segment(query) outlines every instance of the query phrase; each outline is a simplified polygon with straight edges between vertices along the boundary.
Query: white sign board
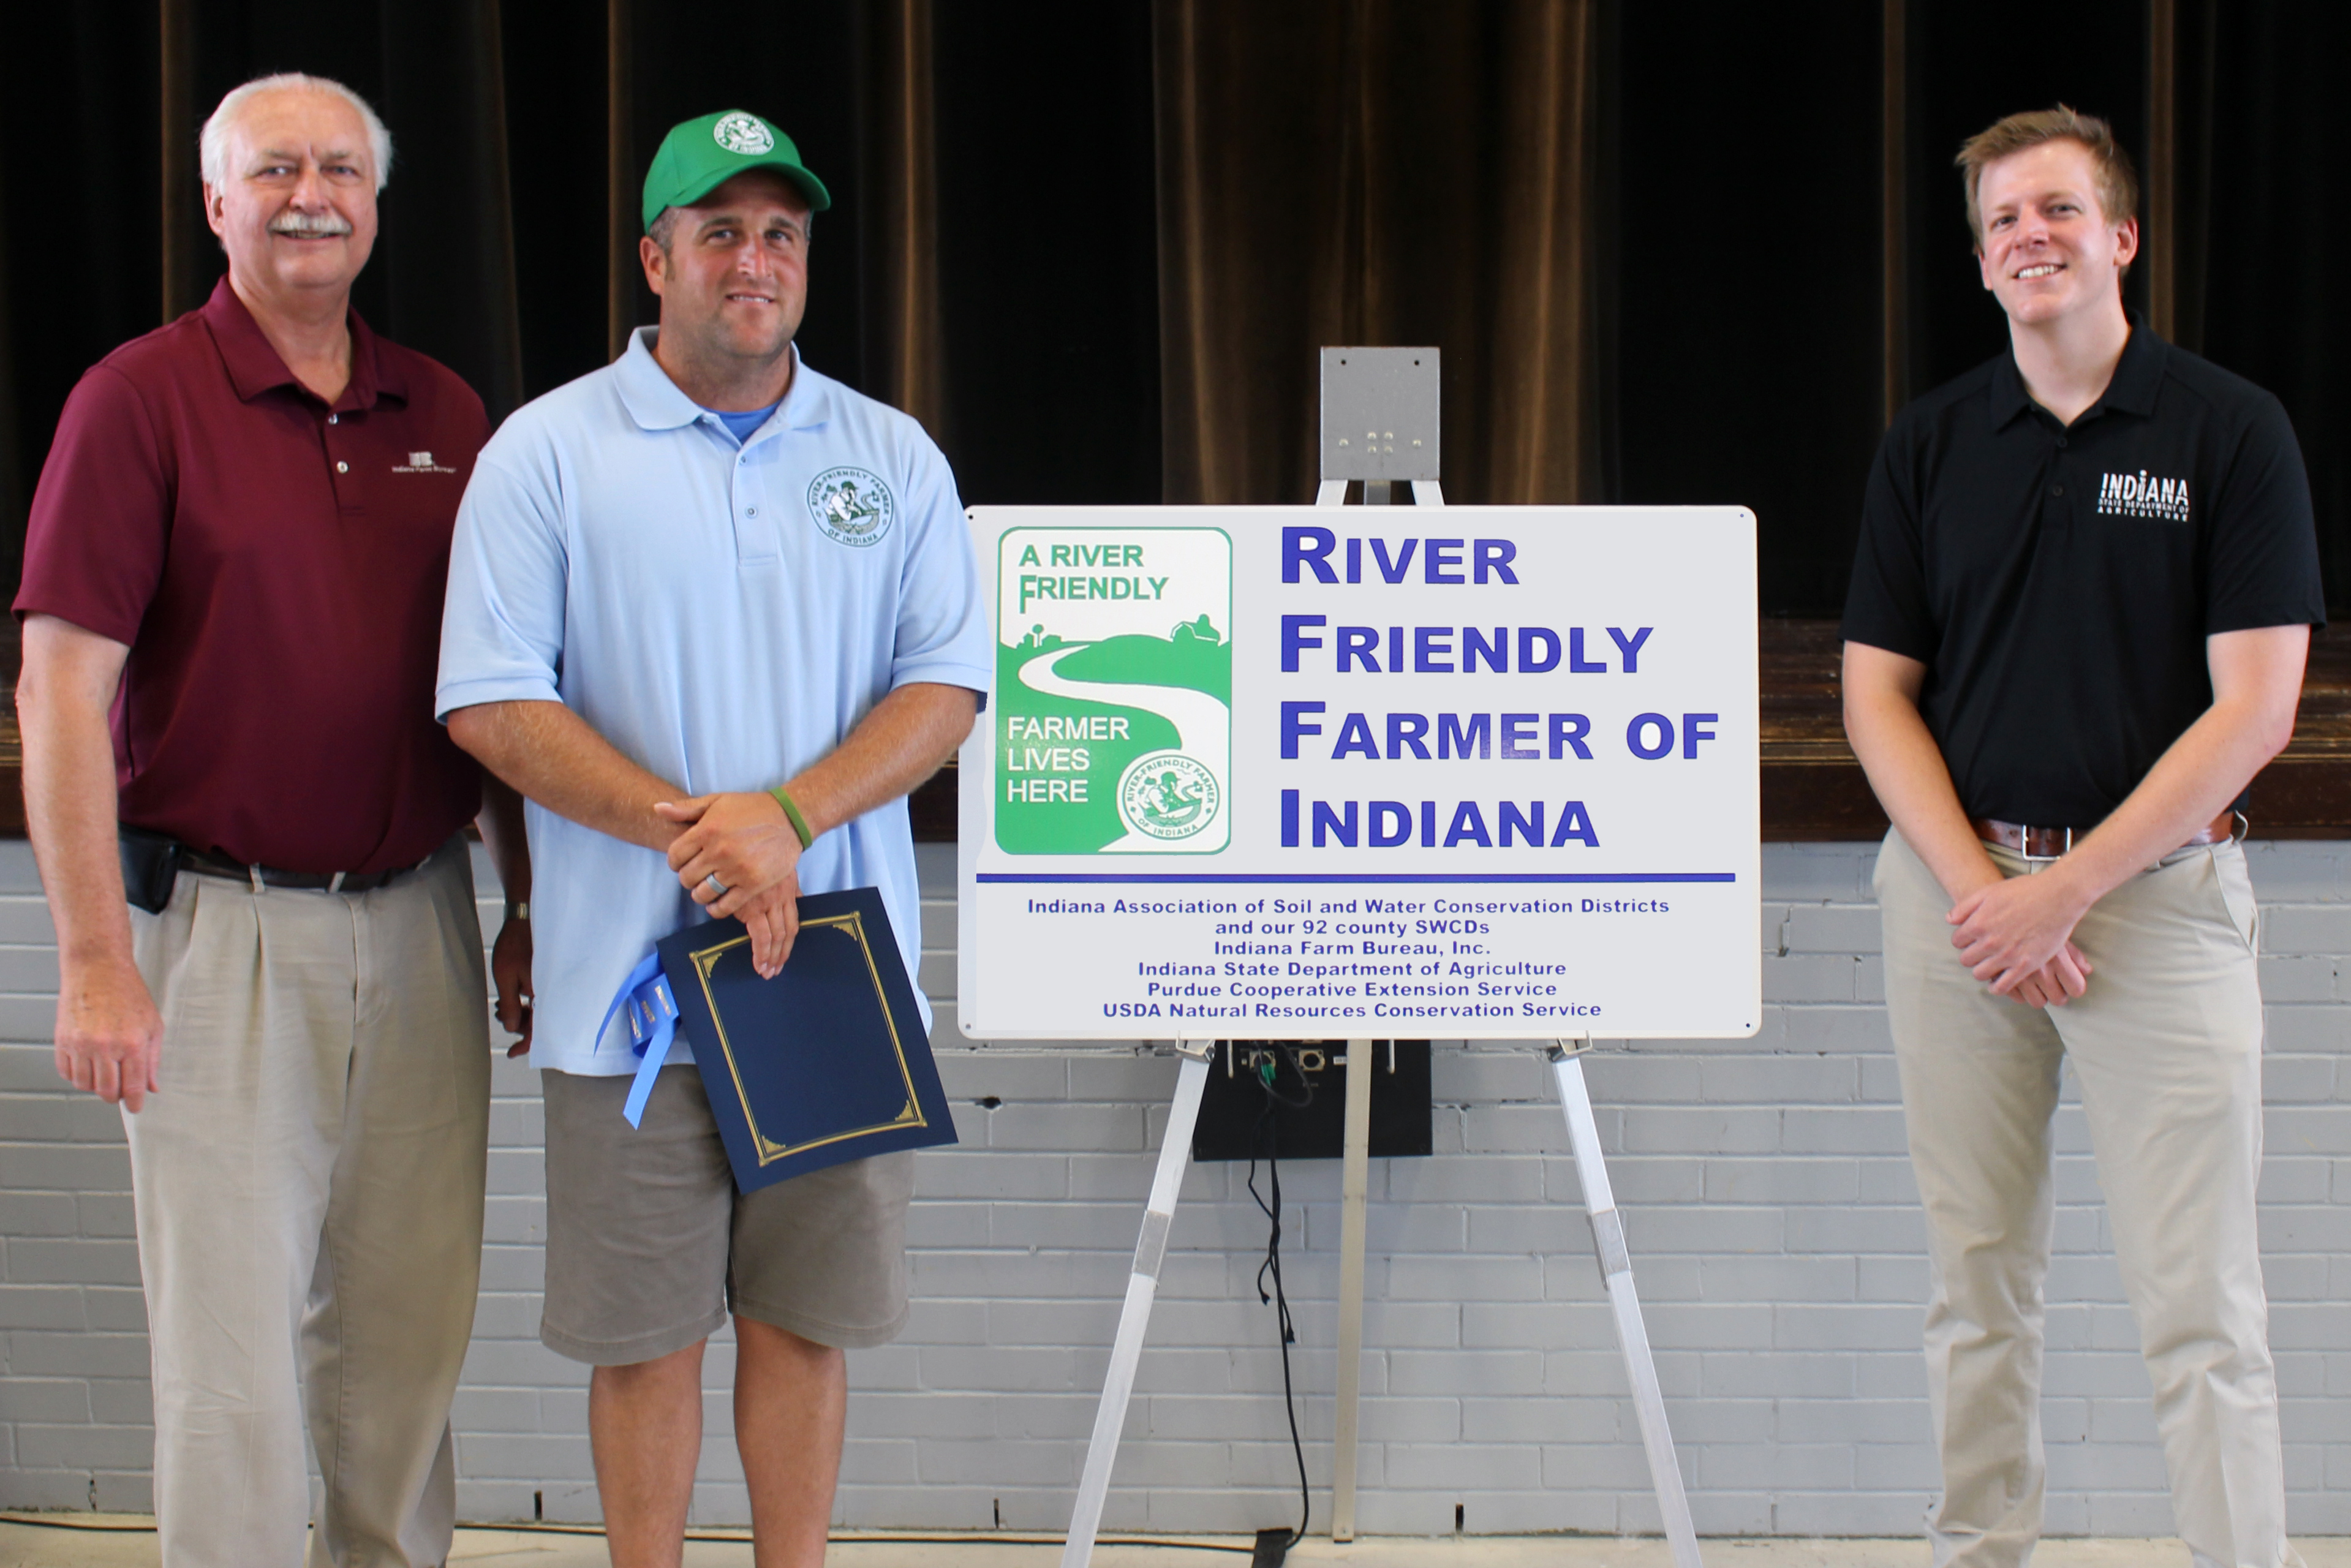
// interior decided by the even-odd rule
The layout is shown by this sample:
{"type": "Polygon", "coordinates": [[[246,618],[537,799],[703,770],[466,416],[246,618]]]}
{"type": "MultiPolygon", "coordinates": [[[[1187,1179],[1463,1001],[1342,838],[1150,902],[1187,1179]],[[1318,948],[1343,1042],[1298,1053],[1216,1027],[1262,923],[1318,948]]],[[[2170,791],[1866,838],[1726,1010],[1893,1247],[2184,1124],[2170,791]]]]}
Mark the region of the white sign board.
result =
{"type": "Polygon", "coordinates": [[[979,1039],[1736,1037],[1754,1032],[1761,1005],[1758,689],[1753,517],[1740,507],[983,507],[969,514],[998,650],[996,687],[960,758],[959,1024],[979,1039]]]}

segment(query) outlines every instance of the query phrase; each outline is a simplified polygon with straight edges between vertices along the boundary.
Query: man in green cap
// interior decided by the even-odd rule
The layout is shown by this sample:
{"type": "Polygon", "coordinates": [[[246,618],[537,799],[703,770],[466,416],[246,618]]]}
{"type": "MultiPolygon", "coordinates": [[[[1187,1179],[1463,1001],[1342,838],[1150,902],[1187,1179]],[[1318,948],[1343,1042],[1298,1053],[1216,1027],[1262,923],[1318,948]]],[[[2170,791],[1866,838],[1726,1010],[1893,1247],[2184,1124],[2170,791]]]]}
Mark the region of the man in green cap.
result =
{"type": "Polygon", "coordinates": [[[690,1052],[680,1039],[632,1130],[622,1110],[636,1064],[624,1024],[599,1040],[606,999],[656,941],[705,910],[745,921],[762,973],[778,969],[794,936],[798,894],[878,885],[912,973],[923,923],[904,797],[964,740],[990,674],[989,638],[962,507],[946,462],[915,422],[800,364],[791,340],[805,306],[810,217],[830,201],[789,140],[758,117],[731,110],[671,131],[645,182],[641,260],[662,310],[617,361],[517,411],[486,448],[458,517],[435,705],[454,738],[528,797],[534,868],[536,1060],[543,1072],[549,1201],[543,1343],[591,1366],[590,1428],[611,1554],[617,1568],[675,1568],[700,1448],[703,1343],[734,1316],[736,1426],[762,1566],[822,1563],[847,1404],[844,1348],[885,1343],[908,1315],[904,1231],[914,1167],[907,1152],[854,1161],[739,1196],[690,1052]]]}

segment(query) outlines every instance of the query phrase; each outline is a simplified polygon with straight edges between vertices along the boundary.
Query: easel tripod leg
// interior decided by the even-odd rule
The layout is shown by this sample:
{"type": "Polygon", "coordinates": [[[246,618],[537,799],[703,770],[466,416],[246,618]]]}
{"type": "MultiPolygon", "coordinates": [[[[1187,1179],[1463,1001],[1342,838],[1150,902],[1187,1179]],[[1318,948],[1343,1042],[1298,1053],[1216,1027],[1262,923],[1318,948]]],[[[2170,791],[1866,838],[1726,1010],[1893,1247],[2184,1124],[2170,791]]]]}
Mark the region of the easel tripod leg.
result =
{"type": "Polygon", "coordinates": [[[1370,1103],[1374,1049],[1369,1039],[1347,1041],[1343,1131],[1339,1345],[1335,1400],[1332,1540],[1343,1542],[1354,1540],[1366,1247],[1370,1103]]]}
{"type": "Polygon", "coordinates": [[[1179,1040],[1177,1050],[1183,1059],[1163,1143],[1062,1556],[1061,1568],[1085,1568],[1090,1563],[1157,1285],[1160,1270],[1204,1091],[1212,1042],[1179,1040]]]}
{"type": "Polygon", "coordinates": [[[1562,1043],[1552,1048],[1552,1058],[1585,1205],[1590,1218],[1663,1523],[1677,1568],[1702,1568],[1694,1526],[1682,1482],[1656,1368],[1635,1291],[1620,1215],[1614,1205],[1580,1056],[1562,1043]]]}

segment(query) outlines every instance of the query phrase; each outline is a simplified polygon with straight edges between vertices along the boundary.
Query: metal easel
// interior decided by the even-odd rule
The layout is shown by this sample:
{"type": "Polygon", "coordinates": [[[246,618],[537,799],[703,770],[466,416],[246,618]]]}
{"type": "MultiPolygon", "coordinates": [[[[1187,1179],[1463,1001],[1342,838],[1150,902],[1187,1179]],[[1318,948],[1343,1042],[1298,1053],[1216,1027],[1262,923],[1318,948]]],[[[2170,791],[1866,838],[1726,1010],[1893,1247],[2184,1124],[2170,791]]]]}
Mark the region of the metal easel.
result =
{"type": "MultiPolygon", "coordinates": [[[[1328,348],[1322,350],[1321,507],[1343,506],[1350,481],[1363,482],[1364,505],[1387,505],[1393,483],[1410,483],[1416,506],[1440,507],[1438,431],[1438,350],[1328,348]]],[[[1698,1544],[1582,1065],[1589,1037],[1547,1046],[1664,1525],[1677,1568],[1702,1568],[1698,1544]]],[[[1181,1068],[1061,1561],[1061,1568],[1089,1568],[1198,1113],[1214,1040],[1178,1040],[1181,1068]]],[[[1347,1041],[1343,1153],[1341,1265],[1332,1535],[1336,1542],[1354,1540],[1366,1249],[1370,1102],[1374,1041],[1347,1041]]]]}

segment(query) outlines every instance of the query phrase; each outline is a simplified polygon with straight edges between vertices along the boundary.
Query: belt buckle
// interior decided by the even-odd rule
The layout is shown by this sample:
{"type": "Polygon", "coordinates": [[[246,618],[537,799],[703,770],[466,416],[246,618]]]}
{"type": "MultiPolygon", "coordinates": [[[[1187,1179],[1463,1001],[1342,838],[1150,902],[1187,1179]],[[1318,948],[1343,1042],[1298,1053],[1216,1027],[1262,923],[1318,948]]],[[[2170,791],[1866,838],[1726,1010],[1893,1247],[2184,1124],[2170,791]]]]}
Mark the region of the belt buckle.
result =
{"type": "MultiPolygon", "coordinates": [[[[254,862],[246,867],[254,892],[257,894],[265,894],[271,886],[281,885],[271,881],[265,867],[254,862]]],[[[350,873],[340,871],[333,873],[324,885],[314,890],[327,894],[341,892],[350,873]]]]}
{"type": "MultiPolygon", "coordinates": [[[[2036,830],[2028,825],[2020,824],[2019,855],[2030,865],[2037,866],[2054,863],[2072,851],[2074,831],[2070,826],[2062,830],[2064,836],[2064,849],[2053,855],[2036,855],[2031,851],[2032,836],[2036,830]]],[[[2039,830],[2047,833],[2054,833],[2060,830],[2039,830]]]]}

